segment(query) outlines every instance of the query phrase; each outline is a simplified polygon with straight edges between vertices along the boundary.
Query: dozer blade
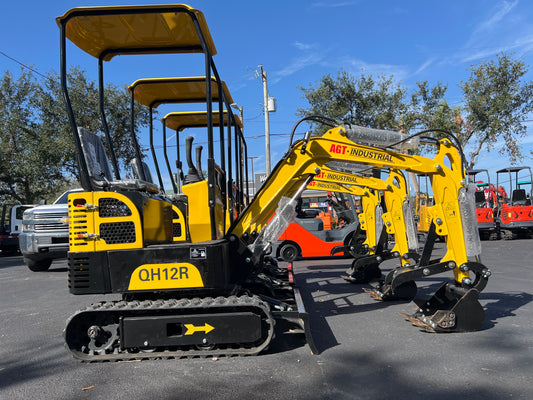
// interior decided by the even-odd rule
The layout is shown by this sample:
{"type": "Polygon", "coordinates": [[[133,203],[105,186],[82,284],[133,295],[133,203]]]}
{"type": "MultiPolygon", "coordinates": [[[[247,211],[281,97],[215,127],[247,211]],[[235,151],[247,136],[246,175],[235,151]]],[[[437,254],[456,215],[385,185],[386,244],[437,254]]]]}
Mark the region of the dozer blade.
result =
{"type": "Polygon", "coordinates": [[[413,281],[408,281],[401,284],[392,290],[392,286],[387,284],[381,283],[378,286],[371,289],[363,289],[374,299],[380,301],[409,301],[413,300],[417,292],[417,284],[413,281]]]}
{"type": "Polygon", "coordinates": [[[442,333],[443,332],[472,332],[480,329],[484,320],[484,312],[483,308],[479,302],[479,291],[476,289],[465,289],[457,286],[454,281],[443,284],[435,294],[427,301],[416,299],[414,301],[418,306],[417,310],[413,315],[404,314],[400,314],[414,325],[430,332],[442,333]]]}

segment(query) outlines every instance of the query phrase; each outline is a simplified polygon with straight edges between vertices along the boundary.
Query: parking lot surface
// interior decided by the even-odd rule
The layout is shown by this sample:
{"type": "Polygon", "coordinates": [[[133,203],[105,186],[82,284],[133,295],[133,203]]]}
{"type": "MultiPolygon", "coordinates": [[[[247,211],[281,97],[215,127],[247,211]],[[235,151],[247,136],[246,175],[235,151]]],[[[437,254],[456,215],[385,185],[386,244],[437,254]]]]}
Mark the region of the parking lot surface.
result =
{"type": "MultiPolygon", "coordinates": [[[[67,318],[78,309],[99,300],[115,300],[113,296],[74,296],[68,293],[65,260],[56,260],[49,271],[38,273],[27,270],[20,257],[0,257],[0,398],[5,399],[257,399],[446,399],[455,398],[478,399],[533,399],[533,288],[533,240],[483,242],[483,262],[493,273],[480,299],[486,313],[482,330],[472,333],[433,334],[423,332],[404,320],[398,313],[414,311],[414,304],[407,302],[376,302],[362,290],[369,285],[356,285],[345,282],[340,276],[352,264],[349,259],[308,259],[295,262],[296,278],[310,316],[313,336],[321,354],[313,355],[300,335],[278,335],[268,350],[257,357],[214,358],[100,363],[82,363],[74,359],[63,345],[62,331],[67,318]]],[[[444,280],[451,279],[451,274],[431,277],[418,283],[420,297],[429,297],[444,280]]],[[[384,272],[396,265],[388,261],[383,267],[384,272]]]]}

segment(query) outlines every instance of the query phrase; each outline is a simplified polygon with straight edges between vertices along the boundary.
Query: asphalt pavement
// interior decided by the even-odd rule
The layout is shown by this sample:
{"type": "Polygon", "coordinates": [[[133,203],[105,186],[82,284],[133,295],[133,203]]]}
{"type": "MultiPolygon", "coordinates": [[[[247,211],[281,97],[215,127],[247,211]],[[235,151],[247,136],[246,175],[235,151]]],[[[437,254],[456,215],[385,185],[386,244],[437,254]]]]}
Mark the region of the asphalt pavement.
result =
{"type": "MultiPolygon", "coordinates": [[[[314,340],[321,353],[313,356],[301,335],[278,335],[265,353],[255,357],[245,357],[94,363],[82,363],[74,359],[64,347],[62,333],[66,319],[78,309],[95,301],[112,300],[117,296],[74,296],[68,293],[66,260],[56,260],[48,272],[34,273],[25,267],[20,257],[0,257],[0,399],[7,399],[360,399],[533,399],[533,393],[533,246],[533,239],[525,240],[483,242],[482,262],[491,269],[492,275],[480,298],[486,314],[482,330],[471,333],[434,334],[423,332],[403,319],[398,313],[413,312],[414,304],[407,302],[376,302],[362,290],[369,285],[356,285],[345,282],[340,276],[350,266],[350,259],[308,259],[295,262],[296,278],[309,313],[314,340]]],[[[444,281],[451,278],[451,274],[433,276],[418,282],[419,295],[428,297],[444,281]]],[[[395,265],[389,261],[383,265],[384,272],[395,265]]]]}

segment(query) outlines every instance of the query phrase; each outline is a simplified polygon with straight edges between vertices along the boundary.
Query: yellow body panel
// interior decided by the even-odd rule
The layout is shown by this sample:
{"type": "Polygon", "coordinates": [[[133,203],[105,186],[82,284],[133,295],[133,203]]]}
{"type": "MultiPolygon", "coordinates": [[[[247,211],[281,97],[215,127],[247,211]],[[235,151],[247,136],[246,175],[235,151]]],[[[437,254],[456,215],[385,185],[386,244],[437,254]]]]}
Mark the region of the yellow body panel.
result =
{"type": "Polygon", "coordinates": [[[424,232],[428,232],[430,228],[431,221],[431,217],[429,213],[428,198],[427,194],[419,193],[417,196],[417,207],[418,220],[417,227],[419,231],[424,232]]]}
{"type": "MultiPolygon", "coordinates": [[[[187,128],[198,128],[207,127],[207,112],[203,111],[195,111],[193,112],[178,112],[168,113],[162,120],[166,126],[166,127],[177,131],[181,131],[187,128]]],[[[220,115],[218,111],[212,111],[212,122],[214,127],[220,126],[220,115]]],[[[228,119],[228,115],[227,111],[224,111],[223,124],[227,127],[228,119]]],[[[242,123],[237,115],[232,115],[238,125],[242,128],[242,123]]]]}
{"type": "Polygon", "coordinates": [[[135,269],[131,276],[128,290],[136,291],[137,290],[156,290],[169,289],[192,288],[199,288],[204,287],[203,281],[200,272],[193,264],[181,262],[182,263],[149,264],[145,264],[140,266],[135,269]]]}
{"type": "Polygon", "coordinates": [[[184,216],[180,209],[176,206],[172,204],[173,217],[172,221],[173,227],[173,241],[175,242],[182,241],[186,241],[187,237],[187,224],[184,216]]]}
{"type": "MultiPolygon", "coordinates": [[[[200,182],[188,184],[183,186],[183,193],[188,196],[189,210],[188,221],[190,238],[192,243],[194,243],[212,240],[211,233],[208,190],[208,182],[205,180],[200,182]]],[[[215,212],[216,221],[215,225],[216,229],[216,239],[221,239],[224,235],[224,220],[225,216],[223,210],[223,204],[219,189],[216,187],[215,212]]]]}
{"type": "Polygon", "coordinates": [[[69,215],[69,251],[74,252],[143,248],[143,237],[142,226],[139,214],[134,204],[125,196],[119,193],[111,192],[78,192],[70,194],[68,199],[69,215]],[[110,240],[112,236],[116,240],[110,240]]]}
{"type": "Polygon", "coordinates": [[[167,242],[171,241],[173,236],[172,227],[172,206],[169,202],[165,202],[158,199],[145,198],[143,206],[143,233],[145,242],[167,242]]]}

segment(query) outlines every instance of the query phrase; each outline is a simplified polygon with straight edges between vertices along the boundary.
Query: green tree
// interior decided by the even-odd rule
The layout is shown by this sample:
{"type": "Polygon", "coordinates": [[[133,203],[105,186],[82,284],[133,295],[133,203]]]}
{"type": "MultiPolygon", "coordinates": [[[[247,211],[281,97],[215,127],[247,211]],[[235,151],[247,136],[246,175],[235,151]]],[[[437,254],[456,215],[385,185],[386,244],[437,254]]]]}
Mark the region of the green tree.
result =
{"type": "MultiPolygon", "coordinates": [[[[299,87],[303,92],[303,96],[310,105],[308,109],[298,109],[298,116],[321,115],[349,123],[372,128],[398,130],[406,133],[416,129],[424,129],[440,127],[438,123],[437,117],[441,117],[443,100],[447,87],[439,83],[434,87],[430,87],[428,82],[417,82],[417,87],[408,100],[408,89],[400,83],[396,83],[393,76],[386,76],[382,75],[375,79],[370,75],[361,74],[357,79],[342,69],[335,78],[328,74],[324,76],[314,88],[311,84],[308,88],[299,87]]],[[[325,131],[326,127],[320,125],[317,130],[320,134],[325,131]]]]}
{"type": "MultiPolygon", "coordinates": [[[[42,100],[40,117],[44,129],[50,137],[56,137],[63,152],[64,164],[67,172],[72,175],[77,175],[77,166],[75,156],[75,149],[58,76],[50,72],[49,76],[42,88],[41,95],[42,100]]],[[[130,98],[125,85],[122,89],[111,83],[107,83],[104,90],[104,108],[109,129],[117,158],[122,169],[129,169],[129,162],[134,156],[134,149],[131,138],[131,123],[130,98]]],[[[67,74],[69,96],[77,125],[85,128],[93,132],[104,132],[104,129],[99,106],[99,96],[97,84],[87,78],[86,72],[78,67],[72,67],[67,74]]],[[[137,135],[141,128],[147,126],[149,122],[148,108],[135,103],[135,131],[137,135]]],[[[107,148],[107,141],[103,143],[107,148]]]]}
{"type": "Polygon", "coordinates": [[[38,98],[39,86],[31,74],[22,70],[18,79],[14,79],[10,72],[6,72],[0,81],[0,196],[2,201],[31,203],[50,198],[55,186],[64,182],[60,164],[61,159],[57,152],[57,148],[52,145],[40,127],[40,122],[37,117],[39,105],[38,98]]]}
{"type": "Polygon", "coordinates": [[[528,72],[528,68],[522,61],[515,59],[510,55],[501,54],[494,60],[483,61],[480,65],[470,67],[471,73],[470,78],[459,85],[463,89],[465,119],[460,137],[463,147],[470,143],[474,148],[470,155],[468,163],[471,169],[474,165],[477,158],[483,148],[490,152],[499,140],[503,140],[504,145],[499,152],[508,155],[511,163],[515,163],[523,157],[520,148],[520,139],[526,134],[527,128],[524,122],[529,114],[533,109],[533,81],[524,81],[524,75],[528,72]]]}
{"type": "MultiPolygon", "coordinates": [[[[388,77],[382,76],[376,81],[372,76],[363,74],[357,79],[342,69],[335,78],[328,74],[322,77],[315,88],[311,85],[307,88],[299,87],[303,92],[303,96],[309,103],[310,107],[306,109],[298,109],[297,114],[303,117],[313,115],[320,115],[362,126],[386,129],[397,129],[399,125],[399,116],[408,111],[405,103],[406,89],[395,83],[392,76],[388,77]]],[[[317,128],[320,133],[325,131],[326,127],[321,126],[317,128]]]]}
{"type": "MultiPolygon", "coordinates": [[[[37,202],[41,199],[53,200],[77,177],[76,151],[73,144],[72,135],[57,74],[51,72],[39,82],[29,73],[22,70],[19,78],[15,80],[10,72],[6,72],[0,83],[0,200],[27,203],[37,202]]],[[[131,139],[130,98],[125,87],[119,88],[111,83],[105,86],[105,110],[117,157],[122,168],[129,169],[129,161],[133,158],[134,150],[131,139]]],[[[88,79],[85,71],[73,66],[68,72],[69,92],[77,124],[95,132],[103,132],[99,109],[97,85],[88,79]]],[[[148,124],[148,109],[136,104],[135,111],[136,132],[148,124]]]]}

